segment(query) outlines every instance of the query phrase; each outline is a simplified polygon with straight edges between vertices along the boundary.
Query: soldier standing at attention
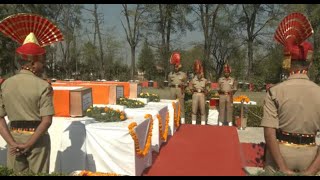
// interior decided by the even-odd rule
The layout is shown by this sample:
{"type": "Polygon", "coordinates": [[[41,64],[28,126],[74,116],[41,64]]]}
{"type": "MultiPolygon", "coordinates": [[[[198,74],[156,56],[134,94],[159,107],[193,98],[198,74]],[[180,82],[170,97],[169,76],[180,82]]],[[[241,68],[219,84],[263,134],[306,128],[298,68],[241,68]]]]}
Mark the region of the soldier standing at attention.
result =
{"type": "Polygon", "coordinates": [[[284,45],[284,55],[283,68],[287,70],[290,74],[287,80],[276,85],[270,88],[267,93],[265,98],[264,105],[263,118],[261,124],[264,129],[264,133],[266,145],[266,154],[265,171],[271,173],[278,171],[288,174],[299,173],[303,175],[314,175],[319,174],[320,166],[320,151],[315,140],[316,134],[320,127],[320,87],[309,79],[307,73],[313,60],[313,49],[311,43],[304,41],[313,34],[313,30],[309,21],[302,13],[292,13],[285,17],[279,25],[274,36],[275,40],[284,45]],[[285,31],[288,29],[292,31],[285,31]]]}
{"type": "Polygon", "coordinates": [[[206,97],[208,85],[208,81],[203,77],[203,68],[200,60],[196,60],[194,64],[194,72],[196,75],[191,81],[189,87],[193,95],[192,96],[192,124],[196,124],[197,113],[198,109],[200,109],[201,117],[201,125],[205,125],[206,123],[206,116],[205,111],[206,97]]]}
{"type": "Polygon", "coordinates": [[[219,115],[218,119],[219,123],[219,126],[221,126],[227,121],[229,126],[232,126],[233,105],[233,95],[237,89],[237,83],[236,83],[234,78],[230,77],[231,69],[229,65],[225,63],[224,70],[224,77],[219,78],[218,82],[219,102],[219,115]]]}
{"type": "Polygon", "coordinates": [[[178,99],[179,101],[181,112],[181,123],[184,124],[185,124],[185,114],[184,105],[185,89],[187,82],[187,74],[181,71],[180,70],[182,66],[180,62],[181,61],[180,54],[179,52],[173,52],[170,59],[170,64],[174,65],[174,72],[170,72],[168,76],[168,80],[170,89],[170,95],[171,99],[178,99]]]}
{"type": "Polygon", "coordinates": [[[7,79],[1,84],[0,93],[0,135],[4,138],[8,145],[7,167],[12,169],[16,172],[20,172],[31,171],[35,173],[49,173],[49,162],[51,145],[48,130],[52,122],[52,116],[54,115],[53,100],[53,91],[51,85],[46,81],[41,78],[45,66],[46,58],[46,50],[42,47],[55,42],[62,41],[63,37],[59,29],[48,20],[38,15],[22,13],[10,16],[0,22],[0,32],[22,45],[16,51],[18,62],[21,67],[19,73],[7,79]],[[8,127],[4,118],[7,115],[10,123],[8,127]]]}

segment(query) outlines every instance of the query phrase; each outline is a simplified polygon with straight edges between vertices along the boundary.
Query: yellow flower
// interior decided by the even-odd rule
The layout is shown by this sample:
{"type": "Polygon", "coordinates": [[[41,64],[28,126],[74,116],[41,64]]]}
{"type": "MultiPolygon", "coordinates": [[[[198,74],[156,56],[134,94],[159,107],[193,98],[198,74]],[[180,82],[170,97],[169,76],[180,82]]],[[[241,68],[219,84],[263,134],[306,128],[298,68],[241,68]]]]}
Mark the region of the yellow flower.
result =
{"type": "Polygon", "coordinates": [[[87,112],[90,112],[91,111],[90,107],[88,110],[87,108],[87,112]]]}

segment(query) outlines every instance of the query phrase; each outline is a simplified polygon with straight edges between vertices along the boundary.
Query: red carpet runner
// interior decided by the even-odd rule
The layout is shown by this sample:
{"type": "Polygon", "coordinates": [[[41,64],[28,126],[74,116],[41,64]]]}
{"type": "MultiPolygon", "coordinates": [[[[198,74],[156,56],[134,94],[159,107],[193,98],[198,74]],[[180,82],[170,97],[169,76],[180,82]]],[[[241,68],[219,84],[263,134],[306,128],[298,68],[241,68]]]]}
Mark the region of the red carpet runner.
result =
{"type": "Polygon", "coordinates": [[[155,159],[152,166],[145,171],[144,175],[151,176],[236,176],[245,175],[244,171],[242,170],[243,164],[240,157],[240,145],[236,128],[224,126],[223,127],[213,126],[189,125],[182,125],[172,138],[170,138],[166,145],[161,148],[160,152],[155,159]]]}

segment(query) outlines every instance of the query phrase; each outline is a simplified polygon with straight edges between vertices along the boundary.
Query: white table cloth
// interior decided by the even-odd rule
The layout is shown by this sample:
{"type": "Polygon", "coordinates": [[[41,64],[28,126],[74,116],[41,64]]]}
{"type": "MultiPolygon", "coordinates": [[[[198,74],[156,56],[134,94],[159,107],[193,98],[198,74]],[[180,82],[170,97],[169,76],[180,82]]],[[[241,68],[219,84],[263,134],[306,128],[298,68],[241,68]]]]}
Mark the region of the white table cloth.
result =
{"type": "Polygon", "coordinates": [[[161,104],[157,106],[150,106],[146,105],[145,107],[141,108],[127,108],[126,107],[125,112],[128,118],[144,117],[147,114],[151,114],[154,121],[153,121],[152,140],[152,150],[158,152],[159,152],[161,144],[163,143],[163,141],[160,136],[159,125],[159,120],[157,116],[159,114],[161,117],[162,127],[162,131],[163,133],[165,129],[166,115],[168,109],[167,105],[161,105],[161,104]]]}
{"type": "Polygon", "coordinates": [[[157,105],[155,106],[160,105],[166,105],[168,106],[169,118],[169,131],[168,135],[174,136],[172,135],[174,134],[176,130],[175,121],[174,116],[175,118],[175,112],[177,115],[178,111],[178,100],[165,100],[161,99],[160,102],[150,102],[149,101],[148,106],[157,105]],[[176,113],[174,110],[173,103],[175,105],[176,113]]]}
{"type": "MultiPolygon", "coordinates": [[[[79,118],[57,117],[53,117],[52,124],[48,131],[50,135],[51,143],[50,166],[49,172],[61,172],[68,173],[77,170],[86,168],[86,159],[85,138],[86,138],[85,125],[94,122],[94,118],[85,117],[79,118]]],[[[7,150],[6,143],[0,135],[0,164],[6,167],[7,150]]]]}
{"type": "Polygon", "coordinates": [[[92,171],[105,172],[111,172],[124,175],[128,175],[137,176],[141,175],[144,169],[152,165],[152,152],[150,148],[146,156],[142,157],[138,156],[135,151],[135,144],[133,139],[129,133],[128,127],[130,123],[135,122],[137,123],[135,130],[139,144],[140,149],[144,149],[148,135],[148,131],[150,124],[150,120],[140,116],[122,122],[102,123],[93,123],[86,126],[87,138],[86,143],[86,147],[88,155],[88,170],[92,171]]]}

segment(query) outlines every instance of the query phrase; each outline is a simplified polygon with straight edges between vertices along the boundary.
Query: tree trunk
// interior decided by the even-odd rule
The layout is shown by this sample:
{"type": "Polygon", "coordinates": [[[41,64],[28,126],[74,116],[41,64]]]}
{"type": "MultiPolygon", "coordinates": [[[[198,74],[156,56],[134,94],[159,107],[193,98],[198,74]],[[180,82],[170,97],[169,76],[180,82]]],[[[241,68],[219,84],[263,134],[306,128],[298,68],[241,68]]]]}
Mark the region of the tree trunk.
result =
{"type": "Polygon", "coordinates": [[[135,46],[132,46],[131,49],[131,63],[132,61],[131,68],[132,68],[131,71],[131,79],[134,80],[135,78],[135,46]]]}
{"type": "Polygon", "coordinates": [[[253,70],[253,40],[249,39],[248,44],[248,69],[247,76],[246,80],[250,80],[253,70]]]}
{"type": "Polygon", "coordinates": [[[94,12],[95,22],[95,26],[98,36],[99,43],[100,55],[100,65],[101,63],[100,70],[100,78],[103,79],[104,79],[104,74],[105,76],[104,69],[104,65],[103,50],[101,36],[99,25],[98,15],[97,10],[97,4],[94,4],[94,12]]]}

